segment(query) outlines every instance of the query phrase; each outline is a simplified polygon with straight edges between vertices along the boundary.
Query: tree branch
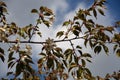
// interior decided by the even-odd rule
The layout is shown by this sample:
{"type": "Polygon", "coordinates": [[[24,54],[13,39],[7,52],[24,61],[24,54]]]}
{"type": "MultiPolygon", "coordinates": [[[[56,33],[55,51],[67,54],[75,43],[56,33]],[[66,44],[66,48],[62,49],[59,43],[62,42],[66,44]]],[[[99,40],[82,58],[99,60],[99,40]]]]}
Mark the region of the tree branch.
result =
{"type": "MultiPolygon", "coordinates": [[[[65,42],[78,39],[83,39],[83,37],[77,37],[69,39],[56,40],[54,41],[55,43],[60,42],[65,42]]],[[[24,43],[37,44],[43,44],[47,42],[44,42],[40,41],[42,42],[29,41],[20,41],[20,43],[24,43]]],[[[0,41],[0,43],[18,43],[15,41],[8,41],[6,42],[0,41]]]]}

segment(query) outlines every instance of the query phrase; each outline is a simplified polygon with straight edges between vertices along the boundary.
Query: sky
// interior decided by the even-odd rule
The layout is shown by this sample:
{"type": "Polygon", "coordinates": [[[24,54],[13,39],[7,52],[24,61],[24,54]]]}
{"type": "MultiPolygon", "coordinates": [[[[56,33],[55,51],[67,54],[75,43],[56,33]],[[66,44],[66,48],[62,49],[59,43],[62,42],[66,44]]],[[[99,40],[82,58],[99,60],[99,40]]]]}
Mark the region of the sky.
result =
{"type": "MultiPolygon", "coordinates": [[[[43,41],[49,37],[50,37],[54,38],[55,36],[54,32],[55,33],[60,30],[66,30],[63,28],[61,28],[63,22],[66,20],[72,19],[75,14],[76,11],[80,8],[85,9],[89,7],[92,3],[93,0],[3,0],[1,1],[5,1],[8,7],[8,10],[9,14],[7,17],[8,22],[16,22],[18,26],[23,27],[32,23],[33,24],[35,24],[35,21],[37,17],[36,15],[30,13],[31,9],[39,9],[40,6],[46,6],[52,9],[54,12],[56,16],[55,22],[54,22],[53,26],[49,29],[43,25],[39,25],[41,26],[40,30],[43,34],[43,38],[41,39],[37,36],[32,40],[37,41],[43,41]]],[[[94,75],[100,75],[102,76],[107,73],[111,73],[115,70],[120,70],[120,59],[115,56],[116,55],[111,53],[109,56],[106,56],[103,51],[101,54],[97,55],[93,55],[93,60],[92,58],[93,63],[87,65],[90,69],[94,75]]],[[[119,9],[120,0],[107,0],[106,7],[107,5],[107,10],[105,11],[105,15],[107,15],[103,17],[103,16],[98,15],[98,20],[96,20],[94,19],[95,22],[101,24],[108,26],[109,25],[113,25],[115,21],[120,20],[120,7],[119,9]]],[[[39,45],[33,45],[33,53],[34,51],[33,59],[35,60],[39,58],[37,55],[40,51],[41,46],[39,45]]],[[[7,67],[3,67],[6,65],[1,62],[0,61],[0,66],[3,66],[1,67],[0,68],[0,78],[5,76],[6,70],[7,72],[7,67]]],[[[64,49],[67,47],[69,47],[71,46],[67,43],[63,44],[59,43],[57,44],[64,49]]],[[[80,41],[75,41],[75,44],[80,43],[80,41]]],[[[92,53],[92,51],[88,49],[87,51],[92,53]]],[[[4,45],[3,47],[5,48],[4,45]]]]}

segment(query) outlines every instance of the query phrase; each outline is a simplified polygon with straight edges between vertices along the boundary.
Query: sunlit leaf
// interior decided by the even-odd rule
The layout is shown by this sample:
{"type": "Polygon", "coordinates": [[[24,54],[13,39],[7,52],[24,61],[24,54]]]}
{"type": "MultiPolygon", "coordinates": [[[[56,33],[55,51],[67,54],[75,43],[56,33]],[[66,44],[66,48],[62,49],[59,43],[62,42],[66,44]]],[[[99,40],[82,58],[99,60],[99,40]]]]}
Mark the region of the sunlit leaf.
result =
{"type": "Polygon", "coordinates": [[[62,26],[68,26],[70,23],[70,21],[65,21],[62,26]]]}
{"type": "Polygon", "coordinates": [[[82,67],[78,67],[80,68],[77,70],[77,78],[80,78],[83,72],[83,68],[82,67]]]}
{"type": "Polygon", "coordinates": [[[73,68],[77,67],[76,63],[72,63],[71,62],[70,67],[68,71],[69,73],[73,68]]]}

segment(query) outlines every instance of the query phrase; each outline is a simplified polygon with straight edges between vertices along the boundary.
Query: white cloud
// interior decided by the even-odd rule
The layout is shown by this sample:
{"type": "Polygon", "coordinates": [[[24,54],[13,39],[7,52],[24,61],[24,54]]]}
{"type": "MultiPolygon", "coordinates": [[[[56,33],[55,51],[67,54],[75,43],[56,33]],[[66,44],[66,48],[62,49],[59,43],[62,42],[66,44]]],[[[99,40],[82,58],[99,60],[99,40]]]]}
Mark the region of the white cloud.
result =
{"type": "Polygon", "coordinates": [[[46,7],[51,8],[56,14],[57,10],[61,9],[59,10],[64,12],[67,8],[68,6],[65,0],[30,0],[32,1],[28,0],[21,0],[23,1],[19,0],[8,0],[10,1],[6,1],[6,2],[8,6],[9,15],[8,16],[8,21],[10,22],[14,21],[20,26],[24,26],[31,23],[34,24],[36,16],[33,15],[35,14],[31,14],[30,11],[35,8],[35,9],[39,9],[41,5],[42,6],[48,6],[46,7]]]}

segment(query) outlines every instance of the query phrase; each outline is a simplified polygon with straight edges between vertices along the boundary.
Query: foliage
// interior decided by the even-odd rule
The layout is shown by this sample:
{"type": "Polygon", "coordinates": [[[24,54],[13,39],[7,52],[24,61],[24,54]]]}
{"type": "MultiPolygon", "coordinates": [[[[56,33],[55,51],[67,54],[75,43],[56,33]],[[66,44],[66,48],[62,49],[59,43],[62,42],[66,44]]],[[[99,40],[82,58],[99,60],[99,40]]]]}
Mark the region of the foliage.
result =
{"type": "MultiPolygon", "coordinates": [[[[30,24],[22,28],[18,26],[15,22],[9,23],[8,23],[6,19],[6,15],[8,14],[7,10],[7,6],[4,2],[0,1],[0,21],[1,19],[0,26],[0,40],[1,44],[8,43],[6,44],[11,44],[8,49],[8,62],[7,60],[8,65],[8,69],[12,69],[14,66],[16,67],[15,72],[11,71],[7,73],[7,76],[12,75],[13,75],[15,80],[16,80],[21,73],[23,76],[22,78],[26,80],[28,79],[33,80],[31,79],[37,80],[40,78],[36,75],[39,74],[45,74],[45,79],[48,80],[56,80],[60,79],[67,80],[70,75],[76,80],[81,80],[85,79],[90,80],[100,80],[101,77],[92,75],[91,71],[86,66],[87,62],[93,62],[91,61],[92,55],[89,53],[87,53],[82,50],[83,47],[79,44],[78,45],[74,45],[73,40],[80,39],[84,40],[84,45],[87,49],[88,44],[94,52],[95,54],[99,54],[102,50],[108,55],[109,53],[109,49],[108,44],[113,44],[113,48],[114,54],[115,52],[118,57],[120,57],[120,34],[115,31],[115,27],[119,27],[120,23],[120,21],[116,22],[116,26],[106,26],[99,24],[95,23],[92,18],[90,19],[89,17],[89,19],[86,17],[92,16],[96,18],[97,20],[97,17],[98,13],[104,16],[105,16],[104,10],[102,9],[105,9],[105,5],[106,0],[95,0],[95,1],[92,5],[92,6],[87,9],[79,9],[73,19],[63,22],[62,26],[67,28],[67,31],[59,31],[56,35],[56,37],[60,39],[59,40],[55,40],[50,38],[43,42],[35,42],[30,39],[36,34],[42,37],[42,33],[39,31],[39,27],[38,25],[44,24],[49,28],[52,24],[54,22],[54,18],[55,16],[52,10],[44,6],[40,6],[39,10],[35,9],[31,9],[31,13],[38,15],[38,19],[36,19],[36,25],[30,24]],[[33,47],[28,44],[41,44],[42,46],[41,51],[39,54],[40,58],[37,63],[38,63],[38,70],[37,73],[32,66],[32,65],[36,66],[33,61],[31,56],[32,52],[32,48],[33,47]],[[55,43],[62,42],[66,42],[66,41],[70,43],[71,44],[71,48],[66,48],[68,49],[64,50],[55,43]],[[17,36],[15,40],[11,40],[12,35],[13,36],[17,36]],[[68,37],[71,33],[75,36],[71,38],[68,37]],[[85,34],[81,37],[80,34],[85,34]],[[23,43],[29,43],[25,45],[23,43]],[[18,57],[15,56],[17,53],[18,57]],[[110,34],[112,35],[108,35],[108,33],[110,34]],[[26,40],[24,41],[21,40],[26,40]]],[[[120,79],[120,73],[118,72],[114,72],[113,75],[109,75],[108,73],[104,79],[108,80],[111,78],[115,78],[116,80],[120,79]]],[[[6,50],[1,47],[0,48],[0,58],[3,62],[7,59],[3,56],[5,55],[4,51],[6,50]]]]}

